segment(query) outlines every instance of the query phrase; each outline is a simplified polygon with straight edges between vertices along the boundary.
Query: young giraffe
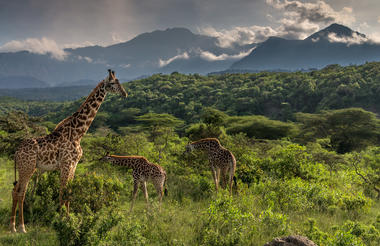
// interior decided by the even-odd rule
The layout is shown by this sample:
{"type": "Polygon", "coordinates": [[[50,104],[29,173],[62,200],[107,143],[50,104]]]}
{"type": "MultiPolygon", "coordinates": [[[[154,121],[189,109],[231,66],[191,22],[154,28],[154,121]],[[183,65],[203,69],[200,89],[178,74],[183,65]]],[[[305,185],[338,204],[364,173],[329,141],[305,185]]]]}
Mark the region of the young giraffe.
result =
{"type": "Polygon", "coordinates": [[[221,145],[218,139],[214,138],[206,138],[187,144],[185,152],[190,152],[194,150],[201,150],[207,152],[210,165],[215,185],[216,191],[218,191],[218,186],[220,179],[220,172],[222,172],[222,179],[223,177],[222,187],[225,188],[227,183],[226,177],[228,173],[229,180],[228,181],[230,191],[230,195],[232,195],[232,182],[234,181],[236,186],[236,181],[234,176],[236,168],[236,161],[234,155],[227,149],[222,146],[221,145]]]}
{"type": "Polygon", "coordinates": [[[132,169],[132,174],[134,182],[134,186],[130,211],[132,211],[135,199],[136,199],[139,184],[141,185],[141,189],[143,190],[146,201],[148,204],[148,195],[147,190],[146,181],[151,180],[154,185],[159,196],[159,201],[161,205],[163,194],[167,195],[166,182],[166,172],[162,167],[158,165],[148,161],[145,157],[141,156],[124,156],[108,155],[109,154],[99,160],[106,161],[110,161],[113,165],[124,166],[132,169]],[[163,192],[163,187],[165,187],[165,192],[163,192]]]}
{"type": "Polygon", "coordinates": [[[82,149],[80,145],[81,139],[87,131],[95,117],[98,110],[108,92],[120,94],[121,96],[126,97],[127,93],[121,85],[115,75],[113,71],[109,70],[109,74],[104,80],[99,83],[76,112],[59,123],[51,134],[43,137],[28,139],[22,142],[16,151],[15,156],[15,177],[16,175],[16,166],[19,173],[19,182],[15,181],[12,196],[13,200],[10,224],[10,228],[12,232],[16,232],[15,222],[17,203],[19,210],[19,231],[25,233],[23,213],[23,204],[27,188],[29,181],[36,169],[43,171],[47,171],[60,170],[60,192],[59,197],[60,201],[60,205],[65,204],[68,213],[69,209],[69,201],[63,201],[62,196],[63,192],[69,180],[73,179],[77,164],[82,156],[82,149]]]}

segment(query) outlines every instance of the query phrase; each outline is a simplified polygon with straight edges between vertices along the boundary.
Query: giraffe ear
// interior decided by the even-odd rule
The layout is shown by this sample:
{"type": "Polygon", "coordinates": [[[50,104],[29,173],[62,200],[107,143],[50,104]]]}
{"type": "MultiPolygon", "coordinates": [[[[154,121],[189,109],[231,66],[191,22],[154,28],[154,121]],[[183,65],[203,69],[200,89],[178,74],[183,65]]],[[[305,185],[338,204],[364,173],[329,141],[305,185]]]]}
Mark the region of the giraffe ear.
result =
{"type": "Polygon", "coordinates": [[[109,77],[112,77],[112,70],[110,69],[108,69],[109,77]]]}

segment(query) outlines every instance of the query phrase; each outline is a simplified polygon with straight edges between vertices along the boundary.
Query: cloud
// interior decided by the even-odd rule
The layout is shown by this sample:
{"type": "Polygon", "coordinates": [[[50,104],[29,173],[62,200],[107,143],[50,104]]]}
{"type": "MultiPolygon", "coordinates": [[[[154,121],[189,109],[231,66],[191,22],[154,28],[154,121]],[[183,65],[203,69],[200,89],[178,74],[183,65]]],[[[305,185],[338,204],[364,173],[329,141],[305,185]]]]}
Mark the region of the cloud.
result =
{"type": "Polygon", "coordinates": [[[224,29],[219,31],[216,30],[212,27],[208,27],[200,29],[199,32],[206,35],[216,37],[218,41],[217,45],[224,48],[230,47],[235,44],[242,45],[256,43],[265,41],[269,36],[275,36],[279,33],[270,27],[258,26],[254,25],[249,27],[235,27],[234,29],[228,30],[224,29]]]}
{"type": "Polygon", "coordinates": [[[319,30],[323,26],[333,23],[340,23],[345,25],[349,25],[355,22],[356,20],[351,7],[344,7],[339,11],[334,10],[330,5],[323,1],[317,1],[312,3],[308,2],[281,0],[266,0],[267,4],[283,12],[283,18],[279,20],[280,26],[277,30],[280,34],[281,37],[292,39],[304,39],[309,35],[319,30]]]}
{"type": "Polygon", "coordinates": [[[131,66],[131,64],[120,64],[119,67],[126,69],[130,68],[131,66]]]}
{"type": "Polygon", "coordinates": [[[179,59],[188,59],[190,58],[188,53],[187,52],[183,52],[185,53],[179,54],[173,57],[166,60],[159,59],[159,67],[163,67],[166,66],[172,62],[179,59]]]}
{"type": "Polygon", "coordinates": [[[319,23],[328,24],[334,22],[338,22],[343,24],[348,25],[352,24],[356,20],[351,7],[344,7],[339,11],[334,10],[330,5],[325,2],[320,0],[313,3],[307,2],[296,1],[282,0],[266,0],[266,3],[275,8],[279,10],[285,11],[284,14],[287,19],[296,20],[300,22],[307,21],[311,23],[319,23]]]}
{"type": "Polygon", "coordinates": [[[90,46],[94,46],[95,44],[89,41],[83,41],[85,42],[77,43],[73,43],[65,44],[62,46],[64,49],[69,48],[75,49],[76,48],[86,47],[90,46]]]}
{"type": "Polygon", "coordinates": [[[200,33],[215,37],[218,39],[218,45],[221,47],[233,47],[235,44],[242,45],[262,42],[271,36],[276,36],[288,39],[303,39],[319,30],[323,27],[334,22],[349,25],[356,21],[352,8],[347,6],[338,11],[333,9],[330,5],[323,1],[319,0],[315,2],[307,2],[284,0],[266,0],[267,5],[268,5],[279,11],[281,17],[277,19],[272,15],[267,15],[267,17],[271,22],[275,22],[279,24],[277,27],[263,26],[259,26],[255,25],[246,27],[238,26],[228,30],[227,29],[217,30],[212,27],[208,27],[199,29],[200,33]]]}
{"type": "Polygon", "coordinates": [[[216,55],[208,51],[201,51],[200,56],[203,59],[209,61],[217,61],[235,59],[240,59],[246,56],[251,53],[254,49],[254,48],[251,49],[247,51],[244,51],[234,55],[229,55],[224,53],[220,55],[216,55]]]}
{"type": "Polygon", "coordinates": [[[351,37],[344,36],[342,37],[336,35],[338,34],[334,33],[329,33],[328,38],[329,42],[334,43],[344,43],[348,46],[355,44],[372,43],[376,43],[376,41],[368,38],[366,36],[362,36],[356,33],[353,33],[351,37]]]}
{"type": "Polygon", "coordinates": [[[93,61],[94,60],[89,57],[85,56],[78,56],[76,57],[80,60],[84,60],[88,62],[88,63],[92,63],[93,61]]]}
{"type": "Polygon", "coordinates": [[[57,44],[54,40],[49,39],[45,37],[39,39],[34,38],[30,38],[23,40],[14,40],[6,43],[0,47],[0,52],[6,52],[27,51],[38,54],[50,54],[52,58],[59,60],[64,60],[68,54],[61,48],[57,44]]]}
{"type": "Polygon", "coordinates": [[[112,32],[111,35],[112,42],[113,44],[125,42],[127,40],[122,39],[121,37],[118,33],[112,32]]]}

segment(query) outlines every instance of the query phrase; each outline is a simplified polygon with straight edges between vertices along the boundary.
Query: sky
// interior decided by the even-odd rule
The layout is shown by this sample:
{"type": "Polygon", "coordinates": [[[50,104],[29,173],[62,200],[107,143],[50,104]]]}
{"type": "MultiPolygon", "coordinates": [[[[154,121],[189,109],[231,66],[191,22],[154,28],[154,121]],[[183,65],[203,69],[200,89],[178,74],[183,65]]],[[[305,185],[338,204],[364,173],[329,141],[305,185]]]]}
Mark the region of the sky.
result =
{"type": "Polygon", "coordinates": [[[59,57],[63,55],[63,48],[93,45],[100,45],[105,46],[129,40],[142,33],[174,27],[185,27],[196,33],[209,35],[217,37],[220,46],[226,47],[236,42],[242,44],[260,42],[271,36],[278,36],[290,39],[302,39],[332,23],[344,24],[353,29],[363,33],[372,39],[380,41],[380,0],[374,0],[227,0],[55,0],[0,0],[0,52],[23,50],[39,53],[50,52],[59,57]]]}

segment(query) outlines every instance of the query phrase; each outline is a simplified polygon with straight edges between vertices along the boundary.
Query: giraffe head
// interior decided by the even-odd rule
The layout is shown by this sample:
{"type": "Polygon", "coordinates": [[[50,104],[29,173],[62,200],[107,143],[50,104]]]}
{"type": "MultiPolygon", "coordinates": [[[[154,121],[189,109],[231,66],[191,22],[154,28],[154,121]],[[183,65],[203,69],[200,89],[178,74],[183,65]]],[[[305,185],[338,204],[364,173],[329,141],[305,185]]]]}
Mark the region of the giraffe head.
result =
{"type": "Polygon", "coordinates": [[[194,150],[194,146],[190,143],[188,143],[185,148],[185,152],[183,153],[188,153],[193,151],[194,150]]]}
{"type": "Polygon", "coordinates": [[[127,93],[119,81],[115,76],[115,72],[110,69],[108,69],[109,75],[103,80],[106,87],[107,92],[118,94],[123,97],[127,97],[127,93]]]}
{"type": "Polygon", "coordinates": [[[112,160],[112,158],[109,154],[109,152],[107,152],[107,154],[98,160],[101,161],[108,161],[112,160]]]}

